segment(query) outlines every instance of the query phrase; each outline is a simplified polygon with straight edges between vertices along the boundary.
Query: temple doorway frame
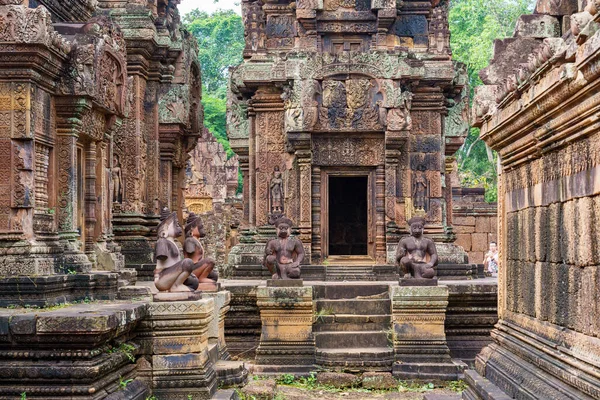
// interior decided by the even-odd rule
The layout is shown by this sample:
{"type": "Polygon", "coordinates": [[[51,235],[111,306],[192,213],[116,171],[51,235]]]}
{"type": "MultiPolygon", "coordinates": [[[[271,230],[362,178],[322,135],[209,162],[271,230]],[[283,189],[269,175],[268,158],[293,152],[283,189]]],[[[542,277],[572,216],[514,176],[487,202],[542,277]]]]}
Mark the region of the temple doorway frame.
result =
{"type": "Polygon", "coordinates": [[[330,263],[342,262],[346,264],[350,262],[354,261],[360,264],[369,263],[375,263],[376,257],[376,209],[375,205],[376,195],[376,167],[321,167],[321,213],[320,217],[321,231],[321,242],[322,258],[330,263]],[[330,256],[329,251],[329,237],[330,233],[329,218],[329,213],[330,195],[329,188],[330,184],[329,177],[367,177],[367,255],[336,255],[330,256]]]}

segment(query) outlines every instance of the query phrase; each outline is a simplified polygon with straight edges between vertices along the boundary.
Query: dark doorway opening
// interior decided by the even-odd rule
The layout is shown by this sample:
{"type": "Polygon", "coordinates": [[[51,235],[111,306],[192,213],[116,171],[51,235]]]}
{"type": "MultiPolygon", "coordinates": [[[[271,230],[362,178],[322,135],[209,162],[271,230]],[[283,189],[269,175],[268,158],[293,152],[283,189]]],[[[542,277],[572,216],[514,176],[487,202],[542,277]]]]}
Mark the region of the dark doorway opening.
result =
{"type": "Polygon", "coordinates": [[[368,255],[367,245],[368,239],[368,201],[367,190],[368,176],[352,177],[343,177],[329,176],[329,255],[368,255]]]}

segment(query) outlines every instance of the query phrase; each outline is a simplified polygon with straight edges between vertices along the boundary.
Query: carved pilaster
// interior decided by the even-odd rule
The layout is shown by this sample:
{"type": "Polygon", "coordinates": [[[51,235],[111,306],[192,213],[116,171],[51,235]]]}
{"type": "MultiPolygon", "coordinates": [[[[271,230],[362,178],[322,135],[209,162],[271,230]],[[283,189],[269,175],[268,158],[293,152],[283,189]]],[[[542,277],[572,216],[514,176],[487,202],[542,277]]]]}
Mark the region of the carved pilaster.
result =
{"type": "Polygon", "coordinates": [[[311,239],[312,247],[312,253],[311,260],[313,264],[319,264],[322,260],[321,214],[321,170],[320,166],[313,166],[312,169],[312,241],[311,239]]]}
{"type": "Polygon", "coordinates": [[[315,358],[315,341],[312,331],[313,307],[313,292],[312,287],[271,287],[259,286],[257,290],[257,304],[260,310],[262,329],[260,343],[256,352],[256,361],[255,372],[271,373],[287,371],[300,372],[308,372],[314,368],[315,358]]]}
{"type": "Polygon", "coordinates": [[[445,173],[444,178],[445,182],[444,195],[446,206],[446,211],[445,215],[446,219],[445,223],[446,227],[451,228],[452,226],[453,209],[452,202],[452,188],[451,175],[453,171],[453,164],[456,159],[455,157],[445,157],[445,173]]]}
{"type": "Polygon", "coordinates": [[[95,265],[96,257],[94,251],[95,243],[97,239],[96,232],[96,203],[97,199],[96,190],[96,147],[97,149],[96,142],[92,141],[87,144],[85,152],[85,192],[84,196],[85,208],[85,252],[91,262],[95,265]]]}
{"type": "MultiPolygon", "coordinates": [[[[312,223],[312,202],[311,198],[312,190],[312,153],[309,147],[302,149],[296,150],[296,155],[300,173],[300,218],[299,222],[300,236],[300,240],[304,243],[311,243],[312,223]]],[[[311,254],[311,249],[307,248],[307,253],[311,254]]]]}
{"type": "Polygon", "coordinates": [[[375,201],[376,215],[375,226],[376,224],[375,251],[376,259],[378,263],[384,264],[386,260],[385,225],[385,168],[382,164],[376,167],[375,175],[376,197],[375,201]]]}
{"type": "Polygon", "coordinates": [[[56,125],[58,165],[57,213],[59,234],[65,248],[64,261],[64,269],[73,268],[80,271],[87,271],[92,268],[88,258],[82,251],[81,236],[85,221],[80,220],[81,210],[85,205],[80,202],[85,198],[80,195],[78,181],[83,179],[79,176],[81,172],[83,160],[78,159],[78,153],[77,142],[83,126],[83,115],[91,109],[91,105],[89,101],[81,99],[61,97],[56,100],[57,121],[56,125]]]}

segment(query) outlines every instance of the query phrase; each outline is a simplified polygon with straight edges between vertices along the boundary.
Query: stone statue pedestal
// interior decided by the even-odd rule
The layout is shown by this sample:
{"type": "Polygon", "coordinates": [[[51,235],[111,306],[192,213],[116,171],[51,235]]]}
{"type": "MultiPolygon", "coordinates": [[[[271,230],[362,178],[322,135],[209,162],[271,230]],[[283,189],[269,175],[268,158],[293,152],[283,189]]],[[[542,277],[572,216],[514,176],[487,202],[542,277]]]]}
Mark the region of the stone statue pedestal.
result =
{"type": "Polygon", "coordinates": [[[217,292],[221,290],[221,286],[220,282],[215,282],[213,283],[200,283],[198,286],[197,291],[206,292],[217,292]]]}
{"type": "Polygon", "coordinates": [[[271,279],[267,280],[267,287],[303,287],[303,280],[299,279],[271,279]]]}
{"type": "Polygon", "coordinates": [[[162,398],[187,400],[190,395],[194,398],[210,398],[217,390],[217,378],[213,364],[209,358],[209,332],[213,317],[215,302],[211,297],[194,301],[173,301],[155,302],[148,305],[147,316],[142,322],[139,335],[141,347],[144,354],[146,362],[140,365],[140,378],[146,381],[152,389],[152,393],[158,398],[162,398]]]}
{"type": "Polygon", "coordinates": [[[256,363],[254,373],[295,373],[306,374],[314,369],[315,359],[315,341],[312,331],[313,307],[313,290],[312,286],[302,287],[272,287],[258,286],[257,291],[257,304],[260,310],[262,325],[260,343],[256,352],[256,363]]]}
{"type": "Polygon", "coordinates": [[[215,304],[213,311],[213,318],[210,324],[209,331],[209,343],[217,343],[219,352],[219,359],[224,360],[230,359],[225,340],[224,325],[225,316],[230,308],[229,304],[231,300],[231,292],[224,290],[218,292],[204,293],[202,298],[212,298],[215,304]]]}
{"type": "Polygon", "coordinates": [[[436,278],[426,279],[428,278],[401,278],[399,281],[399,286],[403,287],[416,286],[422,287],[427,286],[429,287],[434,286],[438,286],[438,279],[436,278]]]}
{"type": "Polygon", "coordinates": [[[193,292],[158,292],[153,294],[153,301],[156,302],[194,301],[202,299],[202,293],[198,291],[193,292]]]}
{"type": "Polygon", "coordinates": [[[446,310],[448,303],[448,286],[393,286],[392,291],[392,303],[394,338],[395,362],[393,366],[393,375],[400,379],[423,379],[456,380],[466,367],[465,363],[456,363],[451,359],[449,349],[447,345],[444,325],[446,310]]]}

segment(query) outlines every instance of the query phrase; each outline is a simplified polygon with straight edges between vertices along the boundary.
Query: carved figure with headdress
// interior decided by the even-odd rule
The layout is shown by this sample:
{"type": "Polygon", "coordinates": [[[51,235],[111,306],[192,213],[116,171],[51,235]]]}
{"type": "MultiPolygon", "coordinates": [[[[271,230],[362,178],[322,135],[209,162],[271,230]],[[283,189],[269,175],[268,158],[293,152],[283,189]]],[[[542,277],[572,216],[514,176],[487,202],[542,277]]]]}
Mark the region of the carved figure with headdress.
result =
{"type": "Polygon", "coordinates": [[[305,254],[302,242],[298,239],[294,237],[290,237],[292,224],[292,221],[286,217],[281,217],[274,222],[277,230],[277,238],[269,241],[265,248],[265,254],[263,264],[269,270],[272,275],[272,279],[300,279],[301,271],[301,264],[304,258],[305,254]]]}
{"type": "Polygon", "coordinates": [[[186,232],[189,236],[184,245],[184,255],[187,257],[182,259],[176,240],[183,232],[178,220],[176,213],[164,208],[161,213],[161,221],[158,227],[158,237],[155,249],[156,268],[154,272],[154,282],[157,289],[164,292],[182,292],[195,291],[201,283],[216,282],[208,278],[214,267],[214,261],[203,258],[204,251],[198,239],[202,236],[203,230],[202,224],[194,214],[186,226],[186,232]]]}
{"type": "Polygon", "coordinates": [[[436,276],[436,272],[435,268],[438,263],[438,257],[436,247],[433,240],[423,236],[423,232],[425,224],[425,219],[421,217],[413,217],[408,222],[410,229],[410,235],[401,239],[398,245],[396,255],[396,260],[399,265],[404,279],[418,278],[432,279],[436,276]]]}

